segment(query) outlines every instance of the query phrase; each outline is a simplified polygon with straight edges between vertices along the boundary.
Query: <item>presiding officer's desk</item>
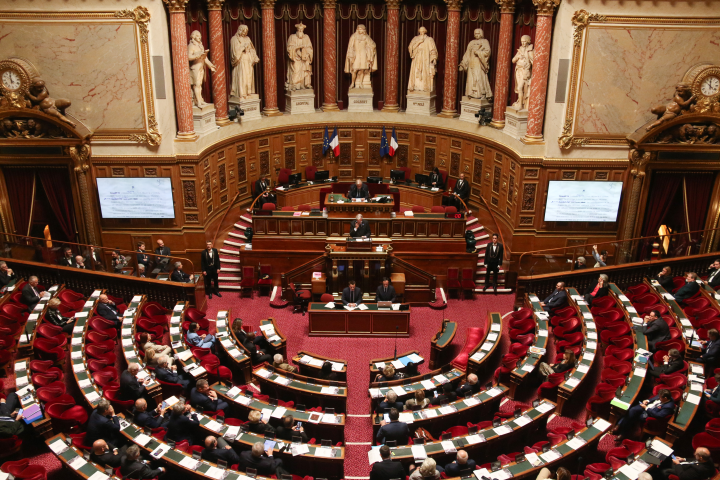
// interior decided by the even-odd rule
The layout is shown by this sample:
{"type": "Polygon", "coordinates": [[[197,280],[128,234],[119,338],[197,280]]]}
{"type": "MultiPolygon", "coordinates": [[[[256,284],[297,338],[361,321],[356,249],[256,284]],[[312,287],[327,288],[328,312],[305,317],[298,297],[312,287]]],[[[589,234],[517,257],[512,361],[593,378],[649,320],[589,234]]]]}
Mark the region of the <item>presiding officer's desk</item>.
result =
{"type": "Polygon", "coordinates": [[[344,309],[330,309],[325,307],[326,303],[310,303],[308,310],[310,336],[332,336],[409,337],[410,309],[404,311],[388,309],[378,309],[377,304],[367,303],[365,311],[358,308],[351,311],[344,309]]]}
{"type": "Polygon", "coordinates": [[[374,197],[367,201],[363,199],[360,201],[353,201],[344,196],[346,194],[332,193],[326,194],[325,207],[328,212],[353,212],[357,213],[376,212],[390,212],[394,210],[394,202],[391,194],[382,194],[374,197]],[[387,198],[386,203],[381,203],[381,198],[387,198]]]}

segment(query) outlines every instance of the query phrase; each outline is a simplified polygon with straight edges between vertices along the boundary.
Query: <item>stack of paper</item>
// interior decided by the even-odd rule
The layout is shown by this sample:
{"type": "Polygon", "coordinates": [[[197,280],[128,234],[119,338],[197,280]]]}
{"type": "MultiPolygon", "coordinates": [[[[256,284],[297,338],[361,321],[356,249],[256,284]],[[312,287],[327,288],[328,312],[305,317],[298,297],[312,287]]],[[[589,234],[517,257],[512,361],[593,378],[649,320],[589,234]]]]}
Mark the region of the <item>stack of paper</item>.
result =
{"type": "Polygon", "coordinates": [[[457,451],[455,446],[452,441],[442,441],[441,444],[445,451],[445,453],[454,453],[457,451]]]}
{"type": "Polygon", "coordinates": [[[465,439],[468,443],[468,444],[472,445],[486,441],[484,435],[480,434],[475,434],[473,435],[466,436],[465,439]]]}
{"type": "Polygon", "coordinates": [[[406,424],[414,423],[414,416],[412,412],[404,412],[406,411],[399,413],[399,421],[401,422],[408,423],[406,424]]]}
{"type": "Polygon", "coordinates": [[[413,454],[413,456],[416,461],[419,460],[423,460],[427,458],[427,454],[424,445],[412,445],[411,450],[413,454]]]}
{"type": "Polygon", "coordinates": [[[377,462],[381,462],[382,458],[379,451],[379,445],[377,448],[373,448],[369,451],[368,452],[368,460],[370,465],[371,465],[377,462]]]}
{"type": "Polygon", "coordinates": [[[514,430],[509,426],[505,425],[500,425],[502,426],[496,427],[494,429],[495,433],[500,436],[506,434],[510,433],[514,430]]]}

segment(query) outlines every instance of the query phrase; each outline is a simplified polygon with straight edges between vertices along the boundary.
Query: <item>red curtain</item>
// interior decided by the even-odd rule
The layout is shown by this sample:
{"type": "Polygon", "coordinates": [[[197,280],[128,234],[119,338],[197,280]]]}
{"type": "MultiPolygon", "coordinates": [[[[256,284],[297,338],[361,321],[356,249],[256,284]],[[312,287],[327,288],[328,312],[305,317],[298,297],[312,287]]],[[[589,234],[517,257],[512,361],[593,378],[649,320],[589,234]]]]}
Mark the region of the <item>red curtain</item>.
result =
{"type": "Polygon", "coordinates": [[[30,221],[32,199],[33,197],[33,185],[35,178],[35,168],[4,168],[3,172],[15,226],[15,233],[23,236],[27,235],[30,221]]]}
{"type": "Polygon", "coordinates": [[[714,173],[710,172],[698,172],[696,173],[689,173],[684,175],[686,191],[685,200],[689,223],[686,227],[687,231],[693,231],[700,230],[704,228],[713,186],[715,179],[714,173]]]}
{"type": "Polygon", "coordinates": [[[75,242],[75,234],[73,212],[74,210],[72,200],[70,182],[66,171],[62,171],[62,175],[58,169],[38,169],[37,174],[52,209],[53,213],[65,236],[69,242],[75,242]]]}
{"type": "MultiPolygon", "coordinates": [[[[653,176],[646,208],[645,223],[641,236],[656,236],[659,228],[666,216],[678,189],[681,188],[681,183],[684,177],[675,173],[667,172],[656,172],[653,176]]],[[[642,246],[640,259],[645,259],[652,242],[647,240],[642,246]]]]}

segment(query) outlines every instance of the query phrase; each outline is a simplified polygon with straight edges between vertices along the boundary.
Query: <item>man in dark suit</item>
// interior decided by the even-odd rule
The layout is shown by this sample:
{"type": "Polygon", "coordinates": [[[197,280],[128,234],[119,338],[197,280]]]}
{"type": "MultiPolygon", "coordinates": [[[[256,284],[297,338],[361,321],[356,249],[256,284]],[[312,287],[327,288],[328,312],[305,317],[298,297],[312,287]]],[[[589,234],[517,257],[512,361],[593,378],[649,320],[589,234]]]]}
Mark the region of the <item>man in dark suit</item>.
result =
{"type": "Polygon", "coordinates": [[[98,271],[105,271],[105,267],[100,250],[96,249],[94,246],[90,246],[89,249],[84,252],[84,256],[87,260],[86,259],[88,268],[93,268],[98,271]]]}
{"type": "Polygon", "coordinates": [[[154,410],[148,411],[146,399],[140,398],[135,401],[133,413],[134,419],[134,423],[142,427],[147,427],[152,429],[166,426],[170,419],[168,413],[171,407],[166,407],[163,412],[161,410],[162,406],[160,405],[154,410]]]}
{"type": "Polygon", "coordinates": [[[498,275],[501,264],[502,265],[504,253],[503,245],[498,242],[498,235],[493,233],[491,242],[486,247],[484,262],[486,268],[485,283],[483,291],[487,290],[490,283],[490,274],[493,273],[493,286],[495,294],[497,293],[498,275]]]}
{"type": "Polygon", "coordinates": [[[206,437],[205,442],[205,448],[202,452],[201,457],[204,460],[218,464],[218,460],[223,460],[230,466],[240,463],[240,457],[232,448],[223,437],[215,437],[211,435],[206,437]]]}
{"type": "Polygon", "coordinates": [[[302,443],[307,443],[309,439],[302,426],[299,426],[295,421],[293,415],[285,415],[282,420],[282,425],[278,427],[276,437],[288,441],[293,441],[293,437],[300,437],[302,443]]]}
{"type": "Polygon", "coordinates": [[[215,288],[214,289],[215,293],[218,297],[222,297],[219,291],[218,280],[218,272],[221,271],[218,250],[214,248],[212,241],[206,241],[206,248],[201,255],[201,267],[205,280],[205,288],[209,298],[212,298],[213,289],[212,288],[212,282],[214,281],[215,288]]]}
{"type": "Polygon", "coordinates": [[[436,188],[443,189],[444,185],[442,176],[437,167],[436,167],[430,175],[429,180],[430,185],[432,188],[436,188]]]}
{"type": "Polygon", "coordinates": [[[381,421],[381,426],[376,436],[376,440],[380,443],[385,443],[389,441],[397,441],[397,445],[406,445],[410,434],[407,424],[399,421],[399,412],[397,408],[392,408],[389,413],[390,422],[381,421]]]}
{"type": "Polygon", "coordinates": [[[675,405],[672,399],[670,391],[666,389],[661,389],[657,395],[630,408],[625,416],[620,419],[611,433],[620,435],[615,438],[616,442],[621,441],[640,423],[644,423],[646,418],[651,417],[661,419],[668,417],[674,413],[675,405]]]}
{"type": "Polygon", "coordinates": [[[431,401],[431,405],[440,405],[454,401],[458,398],[451,383],[448,382],[442,385],[442,392],[444,393],[438,395],[431,401]]]}
{"type": "Polygon", "coordinates": [[[443,197],[443,205],[454,206],[459,210],[463,210],[463,206],[460,200],[461,198],[465,203],[468,200],[470,192],[470,185],[465,179],[464,173],[460,173],[459,178],[457,181],[450,196],[443,197]]]}
{"type": "Polygon", "coordinates": [[[564,307],[567,303],[567,293],[565,290],[565,286],[564,282],[558,282],[556,285],[556,289],[547,297],[543,300],[540,304],[544,311],[549,312],[555,309],[564,307]]]}
{"type": "Polygon", "coordinates": [[[380,480],[403,479],[407,476],[403,466],[400,462],[393,462],[391,458],[391,451],[389,447],[384,445],[379,448],[379,451],[382,461],[373,463],[370,475],[370,480],[380,480]]]}
{"type": "Polygon", "coordinates": [[[377,288],[376,295],[376,301],[389,301],[394,303],[396,299],[396,293],[394,287],[391,285],[389,285],[389,279],[385,276],[382,281],[382,285],[377,288]]]}
{"type": "Polygon", "coordinates": [[[12,281],[17,281],[17,276],[7,265],[5,261],[0,261],[0,287],[6,286],[12,281]]]}
{"type": "Polygon", "coordinates": [[[712,401],[716,404],[720,405],[720,373],[713,375],[716,382],[716,386],[712,389],[706,389],[703,393],[706,401],[712,401]]]}
{"type": "Polygon", "coordinates": [[[99,401],[97,406],[90,416],[87,423],[85,443],[91,446],[96,440],[101,439],[110,444],[116,446],[123,443],[120,431],[120,424],[112,406],[108,400],[103,398],[99,401]]]}
{"type": "Polygon", "coordinates": [[[216,411],[228,409],[229,404],[223,400],[219,400],[215,391],[210,389],[207,380],[201,379],[196,382],[196,387],[191,390],[190,402],[193,407],[203,411],[216,411]]]}
{"type": "Polygon", "coordinates": [[[122,320],[120,316],[119,311],[114,303],[115,302],[110,301],[106,294],[101,294],[98,298],[98,303],[96,309],[96,313],[100,316],[115,323],[115,327],[119,328],[122,323],[122,320]]]}
{"type": "Polygon", "coordinates": [[[126,452],[127,446],[123,446],[118,449],[117,447],[110,448],[106,441],[98,438],[92,445],[92,451],[90,455],[90,460],[95,463],[115,469],[121,465],[121,460],[126,452]]]}
{"type": "Polygon", "coordinates": [[[155,250],[155,254],[159,256],[156,259],[157,265],[162,272],[167,272],[169,268],[171,251],[170,248],[164,245],[164,241],[161,239],[157,239],[157,247],[155,250]]]}
{"type": "Polygon", "coordinates": [[[72,251],[71,247],[64,247],[64,256],[58,261],[59,265],[69,267],[75,267],[75,258],[72,251]]]}
{"type": "Polygon", "coordinates": [[[169,359],[167,355],[161,355],[158,360],[158,364],[155,369],[155,374],[157,379],[163,382],[183,385],[182,386],[186,391],[190,383],[187,379],[183,378],[177,371],[177,366],[169,367],[169,359]]]}
{"type": "Polygon", "coordinates": [[[351,222],[350,237],[353,238],[364,238],[372,236],[370,230],[367,220],[364,220],[361,214],[358,214],[355,220],[351,222]]]}
{"type": "Polygon", "coordinates": [[[137,242],[137,249],[136,258],[138,266],[143,265],[146,271],[150,271],[150,259],[146,252],[146,246],[144,242],[137,242]]]}
{"type": "Polygon", "coordinates": [[[468,470],[475,471],[476,463],[473,459],[469,459],[466,450],[457,450],[456,460],[450,463],[445,466],[445,474],[450,478],[455,477],[459,477],[461,471],[468,470]]]}
{"type": "Polygon", "coordinates": [[[720,355],[720,334],[717,329],[712,328],[707,332],[708,340],[700,340],[702,347],[702,353],[698,360],[700,362],[707,366],[711,369],[715,368],[718,362],[718,358],[720,355]]]}
{"type": "Polygon", "coordinates": [[[655,345],[659,342],[665,341],[670,339],[670,334],[669,327],[664,319],[662,318],[660,313],[656,310],[653,310],[644,317],[644,324],[642,328],[642,332],[646,336],[649,350],[654,353],[656,349],[655,345]]]}
{"type": "MultiPolygon", "coordinates": [[[[668,351],[668,354],[663,357],[663,364],[655,366],[651,363],[648,364],[649,366],[648,374],[653,377],[658,378],[663,374],[670,374],[682,370],[684,363],[679,350],[673,348],[668,351]]],[[[662,319],[660,321],[665,322],[662,319]]]]}
{"type": "Polygon", "coordinates": [[[707,274],[708,274],[707,282],[710,286],[714,288],[720,286],[720,259],[716,259],[713,263],[708,270],[707,274]]]}
{"type": "Polygon", "coordinates": [[[189,283],[194,280],[194,274],[189,274],[185,273],[182,269],[183,267],[182,263],[178,261],[174,265],[174,271],[171,273],[170,280],[176,282],[185,283],[189,283]]]}
{"type": "Polygon", "coordinates": [[[671,271],[671,269],[668,265],[662,268],[662,269],[654,279],[657,280],[660,285],[666,290],[670,292],[675,288],[671,271]]]}
{"type": "Polygon", "coordinates": [[[698,276],[693,272],[688,272],[685,276],[685,285],[679,288],[674,294],[674,298],[678,303],[683,302],[687,299],[692,297],[700,291],[700,287],[696,281],[698,276]]]}
{"type": "Polygon", "coordinates": [[[261,442],[256,442],[250,451],[245,451],[241,453],[239,467],[241,472],[247,471],[247,468],[255,469],[258,475],[265,476],[275,475],[278,477],[287,473],[282,467],[282,460],[273,458],[273,449],[264,450],[264,444],[261,442]]]}
{"type": "Polygon", "coordinates": [[[172,412],[167,427],[166,440],[169,439],[177,442],[184,441],[188,441],[190,445],[193,445],[193,438],[200,424],[199,420],[195,413],[189,414],[191,410],[191,406],[182,402],[177,402],[172,408],[172,412]]]}
{"type": "Polygon", "coordinates": [[[255,188],[254,192],[256,197],[257,197],[265,193],[270,184],[265,175],[261,175],[259,179],[255,182],[255,188]]]}
{"type": "MultiPolygon", "coordinates": [[[[28,280],[27,284],[23,287],[21,296],[20,301],[27,306],[32,311],[39,302],[41,298],[41,293],[38,289],[38,278],[35,276],[30,276],[28,280]]],[[[42,294],[44,297],[45,292],[42,294]]]]}
{"type": "Polygon", "coordinates": [[[165,472],[165,468],[161,467],[154,469],[140,461],[140,450],[138,446],[133,444],[128,448],[124,457],[122,458],[120,472],[124,479],[137,479],[141,480],[152,479],[165,472]]]}
{"type": "Polygon", "coordinates": [[[459,387],[456,391],[457,398],[465,397],[468,392],[475,394],[479,392],[481,387],[479,383],[477,375],[473,374],[468,374],[466,383],[459,387]]]}
{"type": "Polygon", "coordinates": [[[369,200],[370,196],[368,186],[359,179],[351,187],[348,194],[348,198],[352,200],[353,199],[362,199],[369,200]]]}
{"type": "MultiPolygon", "coordinates": [[[[136,377],[140,370],[139,364],[130,362],[128,365],[128,369],[123,372],[120,377],[120,383],[119,398],[122,400],[130,400],[135,401],[142,397],[148,397],[148,396],[145,386],[150,380],[150,376],[141,382],[136,377]]],[[[153,399],[152,403],[154,408],[156,403],[153,399]]]]}
{"type": "Polygon", "coordinates": [[[342,301],[344,305],[348,305],[354,307],[362,303],[363,303],[362,292],[360,288],[356,286],[356,282],[354,280],[350,280],[348,286],[343,290],[342,295],[342,301]]]}
{"type": "Polygon", "coordinates": [[[394,408],[398,410],[398,411],[402,411],[404,407],[403,403],[398,401],[398,397],[396,392],[389,390],[386,395],[382,402],[379,403],[376,410],[379,413],[383,413],[387,410],[394,408]]]}
{"type": "Polygon", "coordinates": [[[608,283],[609,279],[606,274],[600,274],[597,284],[594,286],[590,286],[586,291],[584,295],[584,299],[588,304],[588,306],[592,306],[593,299],[604,297],[608,295],[608,283]]]}
{"type": "Polygon", "coordinates": [[[706,447],[698,447],[694,453],[694,459],[688,459],[680,457],[673,458],[671,467],[663,470],[653,476],[658,480],[668,480],[670,475],[675,475],[681,480],[705,480],[713,477],[715,473],[715,469],[710,452],[706,447]]]}
{"type": "Polygon", "coordinates": [[[84,261],[84,257],[78,254],[75,258],[75,263],[74,267],[80,269],[86,269],[86,266],[84,261]]]}

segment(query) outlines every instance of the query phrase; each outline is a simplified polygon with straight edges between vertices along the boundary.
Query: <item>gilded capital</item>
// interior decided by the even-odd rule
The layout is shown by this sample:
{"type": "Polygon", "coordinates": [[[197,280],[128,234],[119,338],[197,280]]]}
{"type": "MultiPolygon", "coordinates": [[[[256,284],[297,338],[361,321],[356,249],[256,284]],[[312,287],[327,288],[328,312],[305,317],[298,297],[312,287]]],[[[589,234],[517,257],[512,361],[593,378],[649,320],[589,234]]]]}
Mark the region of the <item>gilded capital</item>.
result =
{"type": "Polygon", "coordinates": [[[275,1],[276,0],[260,0],[260,3],[261,9],[274,9],[275,1]]]}
{"type": "Polygon", "coordinates": [[[67,148],[67,152],[73,161],[74,165],[74,170],[76,173],[83,174],[88,171],[89,167],[88,161],[91,153],[90,146],[86,144],[83,144],[78,146],[72,146],[67,148]]]}
{"type": "Polygon", "coordinates": [[[631,149],[629,152],[628,157],[632,167],[631,174],[635,177],[641,177],[645,176],[645,170],[648,163],[656,157],[657,152],[647,152],[643,150],[631,149]]]}
{"type": "Polygon", "coordinates": [[[166,5],[167,5],[168,9],[171,13],[184,13],[186,5],[189,0],[163,0],[166,5]]]}
{"type": "Polygon", "coordinates": [[[541,16],[552,16],[556,7],[560,4],[560,0],[532,0],[537,9],[537,14],[541,16]]]}
{"type": "Polygon", "coordinates": [[[323,0],[323,8],[326,9],[335,9],[337,4],[337,0],[323,0]]]}
{"type": "Polygon", "coordinates": [[[226,0],[207,0],[208,8],[208,10],[221,10],[224,2],[226,0]]]}
{"type": "Polygon", "coordinates": [[[501,14],[504,13],[508,14],[507,13],[511,14],[514,13],[515,9],[515,0],[495,0],[498,5],[500,6],[500,10],[501,14]]]}
{"type": "Polygon", "coordinates": [[[461,10],[462,4],[462,0],[445,0],[446,3],[449,11],[457,11],[461,10]]]}
{"type": "Polygon", "coordinates": [[[386,5],[388,9],[398,9],[400,8],[400,4],[402,0],[384,0],[386,1],[386,5]]]}

